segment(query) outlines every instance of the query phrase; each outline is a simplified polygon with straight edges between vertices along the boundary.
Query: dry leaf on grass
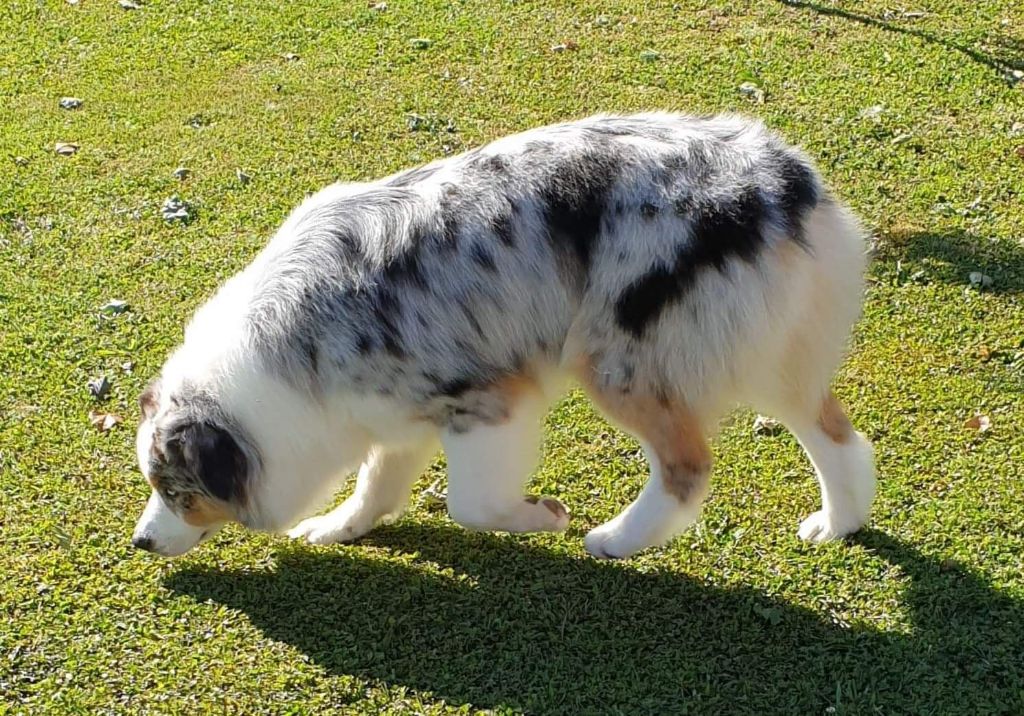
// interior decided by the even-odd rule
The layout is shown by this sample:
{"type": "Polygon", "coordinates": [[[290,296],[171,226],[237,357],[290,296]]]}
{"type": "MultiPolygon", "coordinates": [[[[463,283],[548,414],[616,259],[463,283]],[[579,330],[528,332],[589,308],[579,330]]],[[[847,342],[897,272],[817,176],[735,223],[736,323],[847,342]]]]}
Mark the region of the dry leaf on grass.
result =
{"type": "Polygon", "coordinates": [[[91,425],[104,432],[111,430],[116,425],[123,422],[123,418],[116,414],[110,413],[106,413],[96,410],[92,410],[88,415],[91,425]]]}
{"type": "Polygon", "coordinates": [[[986,415],[976,415],[965,422],[965,427],[983,433],[991,429],[991,419],[986,415]]]}
{"type": "Polygon", "coordinates": [[[83,100],[73,97],[64,97],[59,100],[59,106],[64,109],[69,110],[73,110],[82,106],[83,100]]]}
{"type": "Polygon", "coordinates": [[[58,142],[55,146],[55,152],[60,155],[65,156],[69,156],[74,154],[79,150],[79,145],[72,143],[58,142]]]}

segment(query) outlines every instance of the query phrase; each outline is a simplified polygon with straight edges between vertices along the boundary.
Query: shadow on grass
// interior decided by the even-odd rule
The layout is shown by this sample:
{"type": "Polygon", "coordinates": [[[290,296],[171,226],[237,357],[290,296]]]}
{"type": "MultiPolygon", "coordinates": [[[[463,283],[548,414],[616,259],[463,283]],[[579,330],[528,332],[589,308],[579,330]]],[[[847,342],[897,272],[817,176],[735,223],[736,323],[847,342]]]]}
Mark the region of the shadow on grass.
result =
{"type": "Polygon", "coordinates": [[[910,275],[923,268],[927,281],[938,281],[970,287],[970,274],[976,272],[991,278],[992,282],[982,289],[989,293],[1024,293],[1024,245],[1016,245],[1006,240],[995,241],[967,233],[911,232],[894,231],[883,234],[874,261],[876,275],[883,274],[898,282],[907,277],[896,273],[910,275]],[[896,261],[901,261],[900,269],[896,268],[896,261]]]}
{"type": "Polygon", "coordinates": [[[455,527],[409,525],[383,529],[365,542],[408,557],[402,564],[384,561],[365,548],[289,549],[279,554],[274,571],[186,569],[167,578],[171,590],[240,610],[270,638],[294,646],[332,675],[346,674],[429,692],[453,705],[521,709],[531,713],[753,713],[820,714],[833,705],[836,713],[897,712],[1024,713],[1024,604],[999,593],[979,577],[954,564],[937,564],[903,543],[877,531],[865,531],[855,540],[910,578],[902,601],[913,622],[912,633],[890,633],[867,627],[836,625],[825,613],[795,606],[754,589],[712,587],[688,575],[670,572],[640,573],[630,566],[558,555],[511,538],[468,533],[455,527]]]}
{"type": "Polygon", "coordinates": [[[871,16],[816,2],[809,2],[805,0],[776,0],[782,4],[794,8],[810,10],[820,14],[849,20],[898,34],[912,36],[960,53],[973,60],[1005,74],[1012,70],[1024,69],[1024,41],[1007,36],[995,38],[992,42],[996,49],[992,50],[984,50],[929,31],[898,24],[888,19],[871,16]]]}

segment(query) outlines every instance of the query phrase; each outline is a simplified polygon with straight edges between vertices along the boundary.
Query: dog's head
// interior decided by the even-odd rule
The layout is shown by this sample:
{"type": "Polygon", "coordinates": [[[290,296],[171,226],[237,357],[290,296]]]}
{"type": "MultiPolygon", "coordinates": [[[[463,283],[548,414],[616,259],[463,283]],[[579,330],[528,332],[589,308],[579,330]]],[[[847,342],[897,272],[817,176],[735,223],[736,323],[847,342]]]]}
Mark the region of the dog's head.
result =
{"type": "Polygon", "coordinates": [[[185,391],[163,391],[160,381],[153,381],[140,398],[142,418],[137,437],[137,453],[141,471],[152,487],[152,493],[145,509],[135,528],[132,541],[135,546],[168,557],[180,555],[211,536],[229,521],[248,522],[247,501],[256,465],[253,456],[240,432],[206,395],[185,391]]]}

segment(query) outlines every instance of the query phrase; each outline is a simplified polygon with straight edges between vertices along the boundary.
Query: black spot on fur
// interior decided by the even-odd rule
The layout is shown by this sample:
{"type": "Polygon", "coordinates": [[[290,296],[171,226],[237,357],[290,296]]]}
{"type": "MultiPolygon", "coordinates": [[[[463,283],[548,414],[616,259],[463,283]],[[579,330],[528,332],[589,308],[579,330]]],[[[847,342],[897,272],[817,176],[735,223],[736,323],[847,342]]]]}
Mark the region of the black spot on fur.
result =
{"type": "Polygon", "coordinates": [[[478,336],[482,338],[484,335],[482,327],[476,317],[472,308],[467,299],[461,299],[460,297],[459,302],[460,308],[464,316],[478,336]]]}
{"type": "Polygon", "coordinates": [[[380,290],[377,295],[373,307],[374,315],[380,341],[385,351],[400,360],[406,358],[406,352],[403,345],[401,333],[397,326],[397,321],[401,315],[401,306],[394,293],[389,290],[380,290]]]}
{"type": "Polygon", "coordinates": [[[457,398],[463,395],[472,389],[473,385],[472,381],[466,378],[459,378],[448,381],[438,384],[437,389],[438,394],[453,398],[457,398]]]}
{"type": "Polygon", "coordinates": [[[496,217],[491,220],[491,226],[492,230],[502,244],[510,248],[515,246],[515,239],[511,216],[503,214],[496,217]]]}
{"type": "Polygon", "coordinates": [[[472,166],[477,169],[492,175],[503,175],[507,173],[509,169],[508,161],[504,155],[498,154],[487,155],[477,152],[472,161],[472,166]]]}
{"type": "Polygon", "coordinates": [[[440,242],[443,247],[453,250],[458,248],[458,238],[460,229],[459,220],[460,213],[459,208],[460,197],[456,186],[452,184],[446,184],[440,202],[440,242]]]}
{"type": "Polygon", "coordinates": [[[599,234],[601,219],[607,205],[608,195],[619,174],[622,160],[608,145],[599,151],[587,152],[567,158],[560,163],[541,192],[545,207],[545,218],[548,229],[548,237],[556,251],[567,252],[580,265],[585,275],[589,268],[594,247],[599,234]]]}
{"type": "Polygon", "coordinates": [[[778,198],[779,205],[783,212],[791,238],[802,245],[807,245],[802,228],[804,218],[819,202],[819,192],[813,171],[806,164],[795,157],[779,151],[779,174],[781,178],[780,194],[778,198]]]}
{"type": "Polygon", "coordinates": [[[681,299],[694,284],[700,272],[708,268],[723,270],[731,259],[737,258],[753,262],[763,242],[761,227],[767,208],[764,201],[755,189],[747,189],[731,203],[701,207],[693,216],[692,236],[687,244],[679,250],[672,264],[653,267],[649,272],[632,283],[619,297],[615,305],[616,320],[620,327],[637,338],[642,337],[648,325],[656,320],[667,306],[681,299]]]}
{"type": "Polygon", "coordinates": [[[695,211],[696,205],[692,197],[687,195],[688,196],[680,196],[673,200],[673,208],[676,214],[682,217],[687,217],[695,211]]]}
{"type": "Polygon", "coordinates": [[[658,206],[650,202],[643,202],[640,207],[640,214],[646,219],[650,219],[656,216],[660,210],[658,206]]]}
{"type": "Polygon", "coordinates": [[[319,370],[319,353],[317,345],[312,340],[304,342],[303,350],[310,372],[316,375],[319,370]]]}
{"type": "Polygon", "coordinates": [[[494,258],[488,250],[483,246],[479,244],[475,244],[471,250],[471,256],[475,263],[485,270],[493,273],[497,271],[497,267],[494,258]]]}
{"type": "Polygon", "coordinates": [[[356,349],[363,355],[367,355],[372,349],[372,341],[368,335],[361,333],[356,337],[356,349]]]}
{"type": "Polygon", "coordinates": [[[427,285],[419,258],[419,251],[417,246],[412,246],[387,263],[384,269],[384,279],[390,283],[403,283],[417,287],[423,290],[427,290],[427,285]]]}

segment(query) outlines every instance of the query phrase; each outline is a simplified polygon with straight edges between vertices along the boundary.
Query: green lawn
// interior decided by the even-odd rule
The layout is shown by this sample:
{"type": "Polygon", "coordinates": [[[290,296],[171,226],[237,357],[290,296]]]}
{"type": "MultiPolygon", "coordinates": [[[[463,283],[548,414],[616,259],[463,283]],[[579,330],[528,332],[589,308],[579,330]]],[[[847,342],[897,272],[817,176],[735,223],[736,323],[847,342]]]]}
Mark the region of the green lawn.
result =
{"type": "MultiPolygon", "coordinates": [[[[384,10],[358,2],[143,1],[131,11],[110,0],[7,0],[0,19],[0,713],[465,713],[1016,714],[1024,713],[1024,86],[1024,8],[1018,0],[572,2],[389,0],[384,10]],[[670,546],[615,565],[586,558],[581,535],[619,510],[638,491],[646,470],[633,441],[606,426],[577,395],[551,414],[537,490],[562,498],[575,513],[565,535],[517,537],[470,534],[422,507],[356,545],[319,548],[231,528],[178,562],[134,551],[127,540],[148,491],[134,463],[135,398],[178,340],[186,317],[221,281],[246,264],[289,210],[307,193],[335,180],[372,178],[535,125],[595,112],[655,109],[753,112],[814,155],[837,193],[860,211],[876,240],[867,307],[836,389],[877,449],[881,485],[871,526],[847,542],[811,548],[794,537],[798,521],[818,504],[811,468],[790,436],[754,436],[749,413],[738,413],[721,432],[711,498],[699,525],[670,546]],[[104,374],[113,386],[101,409],[126,418],[108,433],[90,426],[88,380],[104,374]],[[175,193],[195,209],[189,225],[164,223],[159,207],[175,193]],[[129,302],[127,313],[101,319],[100,308],[113,298],[129,302]],[[991,420],[987,432],[964,427],[978,413],[991,420]],[[763,103],[738,90],[747,81],[763,90],[763,103]],[[54,152],[57,141],[80,145],[71,157],[54,152]],[[84,100],[77,110],[59,108],[64,95],[84,100]],[[991,285],[971,286],[972,271],[991,277],[991,285]]],[[[439,461],[419,490],[444,469],[439,461]]]]}

